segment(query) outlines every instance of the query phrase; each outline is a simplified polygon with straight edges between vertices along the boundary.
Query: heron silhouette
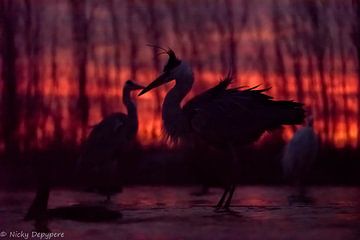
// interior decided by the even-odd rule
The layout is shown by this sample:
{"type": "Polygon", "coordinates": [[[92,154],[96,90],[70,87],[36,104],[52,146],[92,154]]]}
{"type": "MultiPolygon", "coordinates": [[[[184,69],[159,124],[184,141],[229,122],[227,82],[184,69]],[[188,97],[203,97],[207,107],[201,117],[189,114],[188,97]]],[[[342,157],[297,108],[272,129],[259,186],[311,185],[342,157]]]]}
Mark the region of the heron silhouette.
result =
{"type": "Polygon", "coordinates": [[[230,74],[218,84],[190,100],[182,106],[183,99],[191,90],[194,80],[193,71],[187,63],[178,58],[173,50],[160,48],[162,53],[166,53],[169,58],[162,72],[157,78],[141,91],[140,95],[175,79],[175,85],[167,94],[164,100],[162,108],[162,117],[165,133],[175,143],[183,143],[195,147],[199,144],[216,147],[232,154],[228,161],[224,159],[223,164],[228,166],[227,182],[222,196],[216,206],[216,210],[230,211],[231,200],[236,187],[235,175],[238,158],[236,148],[255,142],[265,131],[270,131],[283,125],[302,124],[305,114],[303,104],[291,101],[275,101],[269,96],[263,93],[269,89],[259,89],[255,87],[246,89],[242,88],[228,88],[233,79],[230,74]]]}
{"type": "MultiPolygon", "coordinates": [[[[82,185],[93,187],[100,193],[106,195],[108,201],[112,195],[118,190],[117,186],[122,183],[114,182],[114,174],[118,174],[119,162],[116,158],[118,152],[128,148],[135,138],[138,128],[138,119],[136,106],[131,99],[131,91],[142,89],[143,87],[129,80],[128,79],[123,89],[123,102],[127,109],[127,115],[123,113],[113,113],[94,126],[85,143],[82,154],[77,163],[77,175],[85,175],[86,179],[82,179],[81,187],[82,185]]],[[[51,168],[46,171],[42,171],[38,174],[39,180],[37,191],[34,199],[26,214],[25,219],[30,220],[34,219],[38,222],[42,223],[51,218],[56,218],[71,219],[85,221],[93,221],[112,220],[121,217],[121,214],[100,206],[87,206],[77,205],[52,209],[47,209],[53,175],[49,174],[51,168]]]]}
{"type": "Polygon", "coordinates": [[[317,156],[318,148],[318,139],[316,134],[313,128],[313,116],[308,116],[306,120],[306,125],[300,129],[295,133],[293,137],[286,146],[282,160],[283,171],[284,175],[296,188],[296,194],[289,196],[289,202],[304,202],[306,203],[312,201],[308,196],[307,198],[305,183],[317,156]]]}
{"type": "Polygon", "coordinates": [[[125,84],[123,90],[123,103],[127,109],[127,114],[119,112],[113,113],[94,126],[84,144],[82,153],[78,161],[78,169],[82,174],[86,176],[85,185],[89,186],[99,193],[105,195],[108,202],[113,194],[121,190],[120,179],[113,176],[119,176],[119,171],[122,165],[118,158],[120,154],[130,149],[135,139],[138,129],[138,115],[136,105],[132,100],[131,95],[132,91],[143,89],[144,87],[129,80],[125,84]]]}

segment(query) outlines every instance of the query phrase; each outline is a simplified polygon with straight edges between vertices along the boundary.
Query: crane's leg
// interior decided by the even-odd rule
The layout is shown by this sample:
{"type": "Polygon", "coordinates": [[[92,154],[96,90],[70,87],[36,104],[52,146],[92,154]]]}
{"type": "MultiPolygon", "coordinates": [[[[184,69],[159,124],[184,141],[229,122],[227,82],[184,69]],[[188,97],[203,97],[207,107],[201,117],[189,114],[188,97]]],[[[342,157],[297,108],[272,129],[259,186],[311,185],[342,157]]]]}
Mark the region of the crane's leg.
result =
{"type": "Polygon", "coordinates": [[[229,171],[228,179],[228,183],[220,200],[216,206],[216,210],[224,209],[226,211],[230,211],[230,207],[232,198],[236,188],[236,183],[235,185],[236,180],[235,176],[236,176],[237,157],[237,153],[233,146],[231,145],[230,144],[230,149],[232,154],[231,159],[229,166],[228,173],[229,171]]]}
{"type": "Polygon", "coordinates": [[[231,201],[236,188],[236,186],[234,183],[230,188],[229,195],[225,203],[224,208],[225,210],[229,211],[230,209],[231,201]]]}
{"type": "Polygon", "coordinates": [[[222,196],[219,201],[216,205],[215,207],[215,211],[217,211],[221,209],[225,200],[226,197],[229,191],[230,191],[230,187],[228,186],[227,185],[224,189],[223,195],[222,196]]]}
{"type": "Polygon", "coordinates": [[[236,188],[236,173],[238,161],[238,157],[236,149],[231,145],[230,144],[230,148],[232,155],[230,167],[230,172],[231,184],[230,186],[228,198],[226,200],[225,204],[223,208],[228,211],[230,210],[231,201],[236,188]]]}

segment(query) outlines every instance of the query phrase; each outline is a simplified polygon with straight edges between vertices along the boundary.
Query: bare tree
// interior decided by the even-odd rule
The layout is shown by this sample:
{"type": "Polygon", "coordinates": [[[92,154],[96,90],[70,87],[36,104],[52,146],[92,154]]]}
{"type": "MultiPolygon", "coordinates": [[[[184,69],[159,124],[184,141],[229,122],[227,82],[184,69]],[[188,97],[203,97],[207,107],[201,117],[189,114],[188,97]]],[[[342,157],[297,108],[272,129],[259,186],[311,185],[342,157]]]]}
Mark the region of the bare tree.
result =
{"type": "MultiPolygon", "coordinates": [[[[151,44],[158,46],[162,45],[161,44],[162,34],[162,25],[159,17],[161,14],[158,8],[160,4],[156,4],[155,0],[146,0],[142,2],[146,7],[146,12],[139,12],[142,22],[145,27],[145,31],[151,44]]],[[[155,124],[155,120],[161,113],[161,95],[159,89],[155,89],[154,94],[155,92],[155,108],[153,120],[153,124],[155,124]]],[[[160,59],[157,48],[151,48],[152,54],[151,53],[152,60],[152,66],[156,73],[161,71],[160,59]]],[[[156,135],[156,127],[157,126],[153,125],[153,134],[154,138],[156,135]]]]}
{"type": "Polygon", "coordinates": [[[233,75],[236,81],[238,74],[238,43],[241,39],[241,36],[245,29],[248,19],[249,10],[250,2],[247,0],[240,0],[241,11],[237,13],[239,16],[239,21],[236,21],[234,10],[235,5],[233,4],[232,0],[225,0],[225,2],[227,25],[229,33],[228,41],[230,60],[230,66],[233,75]],[[236,22],[240,26],[236,27],[236,22]]]}
{"type": "Polygon", "coordinates": [[[129,54],[130,75],[130,79],[136,80],[137,78],[137,74],[138,66],[137,62],[139,51],[138,37],[134,21],[135,21],[135,4],[133,0],[127,0],[126,5],[126,14],[127,30],[129,54]]]}
{"type": "Polygon", "coordinates": [[[120,80],[121,64],[121,58],[120,41],[119,20],[119,18],[116,11],[117,11],[116,3],[112,0],[107,0],[106,5],[107,3],[107,8],[110,15],[112,31],[112,35],[114,50],[114,61],[116,69],[115,81],[117,82],[120,80]]]}
{"type": "Polygon", "coordinates": [[[336,27],[338,38],[338,44],[340,61],[341,85],[342,90],[343,110],[343,114],[345,125],[346,138],[349,142],[351,136],[350,133],[350,125],[348,97],[347,88],[347,82],[348,66],[346,54],[346,37],[345,30],[347,25],[347,21],[343,18],[343,14],[347,14],[344,2],[336,2],[335,8],[340,9],[340,13],[335,14],[335,21],[337,25],[336,27]]]}
{"type": "Polygon", "coordinates": [[[295,80],[297,100],[303,103],[304,99],[304,95],[302,69],[303,52],[302,45],[303,38],[300,29],[299,15],[298,17],[296,13],[298,6],[296,0],[291,6],[293,10],[290,16],[290,20],[291,32],[289,38],[286,39],[286,43],[287,49],[291,59],[293,75],[295,80]]]}
{"type": "Polygon", "coordinates": [[[176,45],[178,45],[182,56],[186,56],[187,48],[185,40],[186,34],[186,25],[181,23],[186,19],[187,15],[188,17],[188,12],[186,11],[185,13],[184,5],[180,5],[184,2],[182,2],[174,0],[168,0],[170,1],[165,1],[170,12],[170,15],[172,19],[172,28],[174,33],[176,37],[176,45]]]}
{"type": "Polygon", "coordinates": [[[256,46],[257,50],[257,58],[256,60],[257,64],[257,68],[260,74],[261,75],[266,87],[272,86],[271,85],[269,81],[269,74],[270,76],[269,69],[268,58],[266,52],[266,47],[264,41],[262,37],[262,33],[263,29],[262,29],[260,20],[258,17],[255,21],[256,46]]]}
{"type": "Polygon", "coordinates": [[[276,77],[279,82],[278,84],[280,91],[282,97],[287,99],[289,95],[288,92],[288,82],[285,63],[284,57],[283,44],[283,28],[282,24],[283,20],[282,14],[277,0],[272,0],[272,30],[274,34],[274,43],[273,41],[274,57],[275,61],[274,65],[275,73],[276,77]]]}
{"type": "Polygon", "coordinates": [[[310,0],[304,1],[304,6],[305,10],[309,17],[310,30],[309,34],[308,39],[313,47],[312,49],[315,57],[321,88],[320,94],[322,103],[323,111],[323,117],[324,125],[323,134],[325,139],[329,141],[329,127],[330,107],[327,88],[327,84],[325,74],[325,56],[328,44],[327,40],[328,32],[328,27],[322,16],[324,9],[320,8],[325,4],[320,5],[321,3],[310,0]]]}
{"type": "Polygon", "coordinates": [[[222,9],[223,4],[218,0],[214,6],[215,8],[211,11],[213,16],[212,18],[216,27],[219,37],[219,42],[220,50],[219,57],[221,69],[221,72],[224,76],[228,70],[227,48],[226,35],[227,35],[226,28],[226,24],[224,20],[224,17],[225,13],[222,14],[223,7],[222,9]]]}
{"type": "Polygon", "coordinates": [[[358,121],[357,128],[357,147],[360,147],[360,0],[353,0],[353,6],[354,16],[352,34],[352,41],[354,46],[355,46],[357,62],[356,71],[358,77],[357,96],[357,101],[358,107],[357,111],[358,115],[357,117],[358,121]]]}
{"type": "Polygon", "coordinates": [[[1,74],[3,82],[2,97],[2,110],[3,114],[2,124],[5,148],[5,152],[8,161],[13,160],[14,155],[18,153],[19,149],[17,132],[19,124],[19,104],[17,94],[17,88],[18,80],[16,63],[18,54],[15,41],[17,32],[18,17],[17,14],[17,2],[12,0],[2,0],[0,3],[0,23],[2,32],[1,33],[1,54],[2,70],[1,74]]]}
{"type": "MultiPolygon", "coordinates": [[[[51,77],[54,89],[56,92],[59,88],[59,77],[58,54],[58,49],[59,45],[58,41],[59,33],[59,22],[58,24],[59,19],[57,11],[53,15],[52,23],[53,23],[51,34],[51,44],[50,48],[51,62],[51,77]]],[[[50,101],[54,104],[53,114],[54,130],[54,142],[59,145],[63,142],[63,131],[61,123],[62,118],[61,113],[62,108],[61,103],[54,93],[50,101]]],[[[55,2],[56,8],[58,8],[58,2],[55,2]]]]}
{"type": "Polygon", "coordinates": [[[203,76],[204,70],[204,63],[202,59],[202,54],[203,50],[202,50],[205,44],[206,40],[206,33],[204,30],[204,26],[203,22],[206,21],[203,14],[198,10],[200,9],[198,4],[202,2],[192,3],[186,2],[186,9],[188,9],[189,15],[192,20],[192,23],[187,32],[189,39],[189,58],[191,59],[191,63],[194,69],[196,75],[197,83],[194,87],[195,91],[200,91],[204,89],[204,80],[203,76]]]}
{"type": "Polygon", "coordinates": [[[331,90],[329,94],[329,101],[330,105],[329,108],[329,119],[331,130],[329,133],[329,138],[333,140],[336,133],[338,120],[339,120],[339,116],[337,106],[336,99],[336,95],[335,91],[336,85],[335,81],[336,81],[335,77],[336,71],[336,49],[335,42],[330,33],[328,38],[329,44],[329,50],[328,59],[327,61],[329,66],[327,71],[329,76],[328,80],[330,87],[331,90]]]}
{"type": "Polygon", "coordinates": [[[75,66],[76,78],[78,81],[78,96],[77,105],[79,108],[79,118],[81,123],[82,129],[82,134],[84,139],[89,117],[89,100],[86,89],[87,85],[88,77],[88,50],[89,38],[90,20],[87,14],[87,1],[79,0],[69,0],[71,10],[72,22],[72,29],[74,45],[74,54],[75,66]]]}
{"type": "Polygon", "coordinates": [[[42,18],[41,13],[42,3],[38,1],[35,6],[31,0],[24,0],[25,10],[25,26],[24,30],[26,51],[28,61],[27,62],[28,80],[26,92],[25,111],[25,123],[27,131],[24,142],[25,151],[30,150],[32,145],[37,139],[37,127],[33,126],[41,126],[38,119],[44,115],[42,103],[43,103],[40,86],[41,76],[41,59],[42,55],[41,36],[41,27],[40,23],[42,18]]]}

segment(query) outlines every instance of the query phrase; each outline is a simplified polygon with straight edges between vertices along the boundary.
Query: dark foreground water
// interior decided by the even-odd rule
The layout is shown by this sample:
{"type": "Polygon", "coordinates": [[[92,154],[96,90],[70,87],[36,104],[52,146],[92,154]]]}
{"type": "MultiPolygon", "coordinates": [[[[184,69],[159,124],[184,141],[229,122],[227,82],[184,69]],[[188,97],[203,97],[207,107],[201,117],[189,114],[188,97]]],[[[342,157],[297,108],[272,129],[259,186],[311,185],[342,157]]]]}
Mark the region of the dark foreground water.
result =
{"type": "MultiPolygon", "coordinates": [[[[115,196],[110,208],[121,211],[123,215],[122,219],[110,222],[100,223],[86,223],[67,220],[53,220],[49,222],[49,227],[53,233],[64,233],[64,237],[59,236],[51,239],[68,239],[72,240],[89,239],[99,240],[116,239],[132,239],[136,240],[155,239],[161,240],[174,239],[224,239],[263,240],[267,239],[300,240],[316,239],[321,240],[337,239],[342,240],[360,240],[360,188],[336,187],[312,187],[309,192],[316,202],[310,205],[295,204],[290,206],[287,199],[289,188],[271,187],[238,187],[233,201],[235,214],[217,213],[213,212],[213,206],[221,195],[221,189],[212,189],[210,194],[205,196],[194,196],[189,194],[197,188],[165,187],[132,187],[124,189],[123,193],[115,196]]],[[[29,240],[34,229],[34,223],[22,221],[23,217],[34,196],[33,192],[0,192],[0,239],[26,239],[26,233],[30,233],[29,240]],[[19,237],[10,237],[10,232],[18,233],[19,237]]],[[[67,206],[78,203],[101,203],[102,198],[93,194],[62,190],[54,190],[51,194],[49,208],[67,206]]],[[[32,239],[40,239],[39,236],[32,239]]]]}

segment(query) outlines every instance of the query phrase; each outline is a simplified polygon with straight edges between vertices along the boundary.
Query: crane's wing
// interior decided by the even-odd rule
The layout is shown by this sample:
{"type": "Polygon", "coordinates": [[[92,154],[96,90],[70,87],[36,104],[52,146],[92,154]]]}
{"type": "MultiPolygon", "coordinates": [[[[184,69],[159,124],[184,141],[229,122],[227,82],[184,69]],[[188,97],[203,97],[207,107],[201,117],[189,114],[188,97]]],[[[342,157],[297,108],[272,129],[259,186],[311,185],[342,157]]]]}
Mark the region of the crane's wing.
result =
{"type": "Polygon", "coordinates": [[[275,129],[285,124],[299,124],[303,122],[305,115],[303,104],[291,101],[275,101],[269,96],[263,93],[269,89],[257,89],[257,87],[242,90],[241,88],[227,88],[231,82],[231,78],[227,78],[214,87],[199,95],[190,100],[183,108],[184,112],[189,120],[191,130],[205,139],[214,142],[232,142],[242,144],[250,143],[259,138],[264,131],[275,129]]]}
{"type": "Polygon", "coordinates": [[[91,165],[96,166],[99,162],[103,161],[107,161],[111,159],[117,150],[121,145],[121,141],[126,141],[126,132],[127,116],[122,113],[114,113],[101,121],[101,122],[94,126],[84,144],[83,149],[80,160],[80,165],[91,165]]]}

